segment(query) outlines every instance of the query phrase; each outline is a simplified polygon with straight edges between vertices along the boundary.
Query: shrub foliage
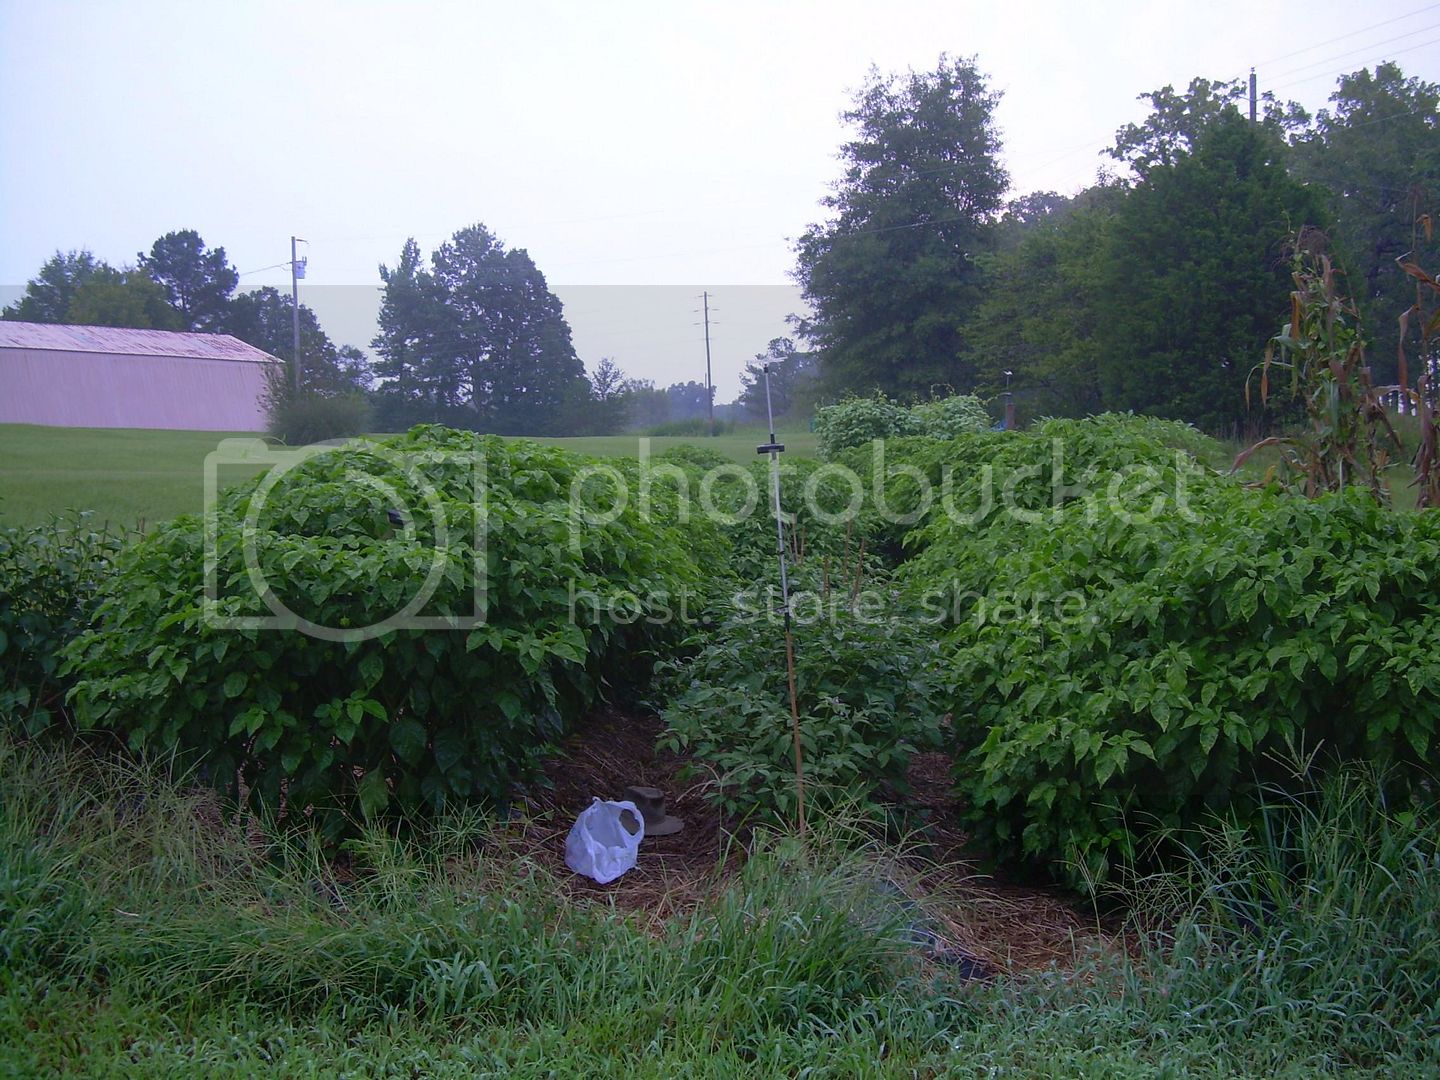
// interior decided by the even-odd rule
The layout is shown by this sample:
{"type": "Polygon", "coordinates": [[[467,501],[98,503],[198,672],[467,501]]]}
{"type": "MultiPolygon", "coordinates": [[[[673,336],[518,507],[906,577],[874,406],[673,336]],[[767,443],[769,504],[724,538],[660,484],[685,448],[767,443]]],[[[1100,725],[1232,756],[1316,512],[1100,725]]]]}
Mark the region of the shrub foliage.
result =
{"type": "Polygon", "coordinates": [[[84,728],[110,727],[134,749],[199,752],[215,783],[248,791],[251,804],[293,819],[307,813],[332,836],[351,821],[389,808],[419,812],[466,800],[500,801],[528,774],[543,746],[595,700],[605,682],[649,661],[649,651],[676,634],[658,607],[698,582],[689,542],[670,516],[674,497],[659,489],[645,516],[631,504],[615,515],[603,515],[605,475],[587,481],[585,460],[560,449],[437,428],[419,428],[376,446],[357,444],[309,458],[266,491],[263,480],[227,493],[213,515],[214,613],[224,617],[265,616],[278,609],[326,628],[360,628],[396,614],[429,585],[434,592],[415,614],[443,621],[476,613],[476,579],[483,580],[483,620],[464,631],[408,628],[405,620],[367,640],[338,640],[266,629],[217,629],[205,609],[206,524],[196,517],[178,519],[127,550],[101,592],[96,628],[70,649],[76,715],[84,728]],[[572,487],[593,512],[572,507],[572,487]]]}
{"type": "Polygon", "coordinates": [[[917,435],[946,439],[970,432],[986,431],[991,425],[982,401],[972,395],[958,395],[934,399],[907,407],[892,400],[881,392],[869,398],[852,397],[833,405],[822,407],[816,411],[815,426],[822,456],[832,460],[848,449],[864,446],[875,440],[917,435]]]}
{"type": "MultiPolygon", "coordinates": [[[[941,721],[937,643],[910,622],[894,618],[893,611],[870,616],[849,607],[842,588],[826,593],[801,588],[793,596],[796,680],[807,805],[823,808],[850,803],[866,806],[882,784],[903,793],[908,764],[915,751],[938,746],[941,721]]],[[[687,752],[713,774],[712,799],[730,813],[771,815],[785,821],[795,816],[794,758],[781,603],[778,590],[747,592],[692,657],[669,667],[666,745],[687,752]]]]}
{"type": "Polygon", "coordinates": [[[88,624],[93,606],[93,594],[125,542],[125,533],[94,526],[87,512],[29,529],[0,529],[0,723],[20,726],[28,735],[37,735],[58,720],[68,683],[59,674],[63,648],[88,624]]]}
{"type": "Polygon", "coordinates": [[[1085,427],[1057,424],[1008,440],[989,477],[971,470],[956,478],[954,504],[970,518],[933,511],[929,525],[911,540],[923,550],[902,572],[918,603],[945,618],[944,654],[956,722],[956,778],[974,835],[1007,857],[1068,861],[1077,880],[1103,878],[1113,862],[1138,858],[1147,832],[1193,826],[1226,807],[1244,820],[1260,783],[1285,783],[1294,757],[1360,758],[1394,768],[1400,783],[1421,776],[1440,718],[1440,517],[1389,512],[1358,491],[1303,500],[1270,490],[1252,490],[1177,459],[1145,431],[1148,423],[1113,420],[1100,442],[1062,439],[1064,468],[1057,468],[1055,437],[1085,427]],[[1012,506],[984,510],[986,485],[1013,492],[1012,506]]]}
{"type": "Polygon", "coordinates": [[[369,429],[374,415],[365,395],[358,393],[335,395],[306,394],[299,397],[282,393],[273,395],[268,408],[268,426],[271,435],[290,445],[295,446],[360,435],[369,429]]]}

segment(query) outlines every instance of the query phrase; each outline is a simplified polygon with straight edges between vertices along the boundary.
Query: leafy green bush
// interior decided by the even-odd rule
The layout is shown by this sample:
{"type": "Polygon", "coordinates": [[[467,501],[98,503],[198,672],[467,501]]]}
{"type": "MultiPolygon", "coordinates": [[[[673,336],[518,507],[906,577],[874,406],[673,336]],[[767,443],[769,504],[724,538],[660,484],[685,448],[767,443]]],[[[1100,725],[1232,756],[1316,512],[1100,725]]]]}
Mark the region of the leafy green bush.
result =
{"type": "MultiPolygon", "coordinates": [[[[823,594],[802,589],[793,595],[796,678],[807,805],[824,808],[844,803],[865,804],[882,783],[902,792],[910,756],[938,744],[941,717],[937,646],[921,629],[888,613],[865,619],[850,609],[842,591],[823,594]]],[[[747,594],[690,659],[670,665],[667,677],[669,704],[661,711],[668,727],[662,743],[687,753],[716,776],[709,796],[729,814],[744,815],[757,811],[788,820],[795,812],[793,745],[782,616],[778,591],[756,590],[747,594]]]]}
{"type": "Polygon", "coordinates": [[[933,438],[948,439],[964,434],[989,430],[992,422],[981,400],[973,395],[951,395],[916,404],[910,408],[910,414],[920,422],[920,433],[933,438]]]}
{"type": "Polygon", "coordinates": [[[934,399],[906,407],[878,392],[868,398],[853,397],[836,404],[816,409],[815,424],[821,456],[832,461],[847,450],[868,445],[874,440],[913,436],[948,439],[964,434],[990,430],[991,422],[982,402],[972,395],[957,395],[934,399]]]}
{"type": "Polygon", "coordinates": [[[95,593],[124,543],[125,533],[92,527],[87,512],[26,530],[7,528],[0,530],[0,726],[14,724],[34,736],[56,721],[68,683],[58,675],[63,648],[91,621],[95,593]]]}
{"type": "MultiPolygon", "coordinates": [[[[840,466],[805,458],[780,461],[781,507],[788,557],[793,567],[813,566],[818,580],[823,567],[827,565],[836,579],[860,559],[865,544],[867,572],[881,567],[870,541],[870,518],[865,512],[867,495],[840,466]]],[[[731,546],[731,571],[744,583],[773,578],[776,571],[776,533],[771,466],[768,460],[757,460],[747,467],[749,481],[741,483],[738,475],[723,477],[713,487],[715,505],[730,517],[721,524],[731,546]],[[755,500],[749,512],[741,513],[752,494],[755,500]]]]}
{"type": "Polygon", "coordinates": [[[282,396],[271,402],[268,412],[269,433],[288,445],[297,446],[360,435],[371,429],[373,410],[363,394],[351,393],[339,395],[306,394],[299,397],[282,396]]]}
{"type": "Polygon", "coordinates": [[[1027,512],[1047,511],[1108,484],[1116,475],[1150,467],[1173,467],[1178,460],[1205,472],[1200,463],[1229,465],[1231,455],[1218,443],[1186,424],[1124,414],[1104,414],[1082,420],[1050,419],[1025,432],[975,431],[944,439],[925,437],[897,438],[845,450],[838,461],[858,476],[866,494],[865,529],[897,562],[904,553],[906,537],[932,514],[952,509],[974,527],[985,527],[1012,506],[1027,512]]]}
{"type": "Polygon", "coordinates": [[[248,789],[251,803],[296,821],[308,814],[330,834],[385,809],[434,810],[456,800],[501,800],[530,770],[545,744],[595,700],[603,683],[647,672],[654,650],[680,633],[669,605],[701,579],[690,552],[706,550],[707,523],[676,524],[674,492],[658,485],[645,515],[630,500],[620,512],[605,516],[613,468],[551,447],[435,428],[419,428],[380,444],[354,444],[309,457],[265,490],[266,477],[224,495],[213,517],[213,610],[205,607],[206,529],[200,518],[180,518],[128,549],[101,590],[98,624],[69,650],[76,715],[83,727],[110,727],[136,749],[198,752],[221,787],[248,789]],[[218,629],[214,618],[266,617],[276,612],[281,626],[328,628],[319,636],[290,629],[218,629]],[[395,617],[418,595],[428,628],[395,617]],[[350,630],[373,626],[376,636],[344,641],[350,630]]]}
{"type": "Polygon", "coordinates": [[[1282,759],[1293,749],[1393,766],[1402,780],[1414,781],[1433,744],[1440,715],[1440,516],[1392,514],[1358,493],[1305,500],[1245,488],[1174,458],[1144,427],[1111,421],[1099,426],[1051,423],[1041,434],[1010,439],[985,470],[957,476],[951,513],[936,512],[912,541],[921,554],[901,569],[914,601],[946,619],[945,660],[956,724],[956,778],[975,837],[1009,858],[1068,861],[1076,881],[1101,880],[1114,862],[1136,859],[1150,830],[1193,827],[1211,813],[1230,808],[1244,820],[1260,783],[1286,781],[1282,759]],[[1056,444],[1044,435],[1068,430],[1063,469],[1054,468],[1056,444]]]}
{"type": "Polygon", "coordinates": [[[833,459],[846,449],[865,445],[876,439],[887,439],[898,436],[922,434],[921,418],[878,391],[874,396],[866,398],[854,397],[833,405],[823,406],[816,410],[814,425],[822,458],[833,459]]]}

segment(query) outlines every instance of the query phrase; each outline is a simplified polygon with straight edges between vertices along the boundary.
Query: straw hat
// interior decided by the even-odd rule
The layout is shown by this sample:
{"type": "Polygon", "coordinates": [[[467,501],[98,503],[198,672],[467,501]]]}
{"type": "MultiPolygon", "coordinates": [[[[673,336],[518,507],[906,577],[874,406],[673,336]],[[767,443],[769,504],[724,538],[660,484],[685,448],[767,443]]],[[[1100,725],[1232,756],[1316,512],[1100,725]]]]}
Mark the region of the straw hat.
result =
{"type": "MultiPolygon", "coordinates": [[[[630,786],[625,789],[625,798],[633,802],[640,811],[643,818],[645,837],[672,835],[682,830],[684,826],[683,820],[667,815],[664,793],[658,788],[639,786],[630,786]]],[[[622,821],[629,815],[627,810],[622,815],[622,821]]]]}

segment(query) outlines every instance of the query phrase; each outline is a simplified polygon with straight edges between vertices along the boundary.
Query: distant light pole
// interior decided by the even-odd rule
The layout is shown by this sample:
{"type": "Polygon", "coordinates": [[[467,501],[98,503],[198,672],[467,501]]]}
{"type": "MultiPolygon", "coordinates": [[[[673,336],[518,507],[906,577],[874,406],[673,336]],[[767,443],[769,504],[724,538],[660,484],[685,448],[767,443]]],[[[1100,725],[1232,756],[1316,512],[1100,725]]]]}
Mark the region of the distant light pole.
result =
{"type": "Polygon", "coordinates": [[[290,264],[292,275],[292,300],[293,358],[292,366],[293,374],[293,388],[296,395],[300,393],[301,381],[300,328],[298,293],[298,280],[305,277],[305,260],[297,260],[297,243],[306,241],[291,235],[292,258],[290,264]]]}
{"type": "Polygon", "coordinates": [[[1005,379],[1005,408],[1004,429],[1008,431],[1013,429],[1015,425],[1015,413],[1012,393],[1010,387],[1013,371],[1008,369],[1003,372],[1005,379]]]}

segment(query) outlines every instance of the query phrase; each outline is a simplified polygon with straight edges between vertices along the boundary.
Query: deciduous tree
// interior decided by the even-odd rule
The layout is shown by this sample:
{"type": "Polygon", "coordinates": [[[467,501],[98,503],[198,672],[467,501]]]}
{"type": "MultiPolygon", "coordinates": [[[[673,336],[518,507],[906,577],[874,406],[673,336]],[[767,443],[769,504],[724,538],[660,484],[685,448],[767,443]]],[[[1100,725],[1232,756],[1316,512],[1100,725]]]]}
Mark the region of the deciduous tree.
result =
{"type": "MultiPolygon", "coordinates": [[[[223,329],[243,341],[284,360],[286,368],[283,384],[277,383],[276,394],[289,394],[293,385],[292,365],[294,361],[292,299],[269,285],[260,289],[238,295],[231,301],[223,329]]],[[[358,350],[350,349],[344,360],[311,309],[302,303],[300,307],[301,392],[328,395],[347,393],[363,389],[364,365],[358,350]]]]}
{"type": "Polygon", "coordinates": [[[148,254],[139,253],[139,267],[164,289],[169,303],[179,314],[185,330],[216,332],[225,323],[231,296],[238,284],[238,274],[229,264],[223,247],[209,250],[197,231],[188,229],[168,233],[155,241],[148,254]]]}
{"type": "Polygon", "coordinates": [[[140,329],[184,330],[182,318],[168,303],[164,290],[142,271],[134,268],[118,270],[102,263],[75,288],[63,322],[79,325],[94,325],[140,329]]]}
{"type": "MultiPolygon", "coordinates": [[[[1141,124],[1128,124],[1117,131],[1115,144],[1107,152],[1112,158],[1129,164],[1142,179],[1152,168],[1172,166],[1182,154],[1192,150],[1201,134],[1217,122],[1240,115],[1240,105],[1248,100],[1248,83],[1241,80],[1217,82],[1196,76],[1184,94],[1177,93],[1171,85],[1140,95],[1139,100],[1149,102],[1151,112],[1141,124]]],[[[1297,131],[1308,122],[1309,116],[1296,102],[1280,102],[1273,93],[1265,92],[1258,100],[1257,121],[1268,130],[1278,134],[1297,131]]]]}
{"type": "Polygon", "coordinates": [[[25,293],[20,300],[6,308],[3,314],[5,319],[41,323],[63,323],[67,321],[71,304],[79,287],[105,265],[86,249],[64,253],[57,251],[53,257],[45,262],[35,277],[27,283],[25,293]]]}
{"type": "Polygon", "coordinates": [[[382,357],[380,375],[399,382],[399,393],[426,396],[435,408],[465,407],[475,427],[502,433],[544,434],[561,428],[573,409],[577,393],[588,393],[583,367],[574,350],[561,303],[548,288],[544,277],[524,249],[507,249],[483,224],[460,230],[432,254],[430,270],[422,268],[418,246],[409,240],[394,271],[381,267],[385,295],[382,302],[381,332],[373,344],[382,357]]]}
{"type": "Polygon", "coordinates": [[[786,416],[798,411],[808,412],[813,407],[819,376],[818,358],[813,353],[798,351],[792,338],[780,337],[771,340],[764,352],[758,354],[741,374],[741,391],[738,402],[752,414],[763,419],[767,413],[765,366],[770,366],[770,400],[775,416],[786,416]]]}
{"type": "Polygon", "coordinates": [[[999,210],[1009,180],[998,159],[1000,140],[992,116],[999,98],[970,59],[951,60],[943,56],[934,72],[884,76],[874,70],[845,117],[857,134],[840,149],[845,174],[822,204],[834,214],[827,222],[811,226],[798,241],[796,277],[813,312],[799,328],[820,349],[823,374],[831,390],[879,388],[891,393],[924,393],[937,382],[968,390],[971,376],[962,363],[964,320],[980,294],[979,255],[989,247],[992,220],[999,210]]]}
{"type": "Polygon", "coordinates": [[[1274,312],[1285,305],[1290,288],[1284,249],[1285,235],[1303,225],[1326,225],[1322,196],[1287,175],[1284,148],[1277,133],[1252,125],[1237,113],[1215,121],[1169,165],[1154,165],[1123,200],[1108,231],[1093,308],[1099,390],[1105,407],[1185,420],[1213,431],[1226,431],[1247,420],[1243,383],[1276,330],[1274,312]]]}
{"type": "Polygon", "coordinates": [[[1029,415],[1081,416],[1103,410],[1098,381],[1097,308],[1101,300],[1100,261],[1108,249],[1110,225],[1127,192],[1109,183],[1089,189],[1071,200],[1050,194],[1015,201],[1000,224],[1000,249],[982,260],[986,283],[984,297],[967,325],[966,335],[977,393],[994,398],[1009,388],[1029,415]]]}

